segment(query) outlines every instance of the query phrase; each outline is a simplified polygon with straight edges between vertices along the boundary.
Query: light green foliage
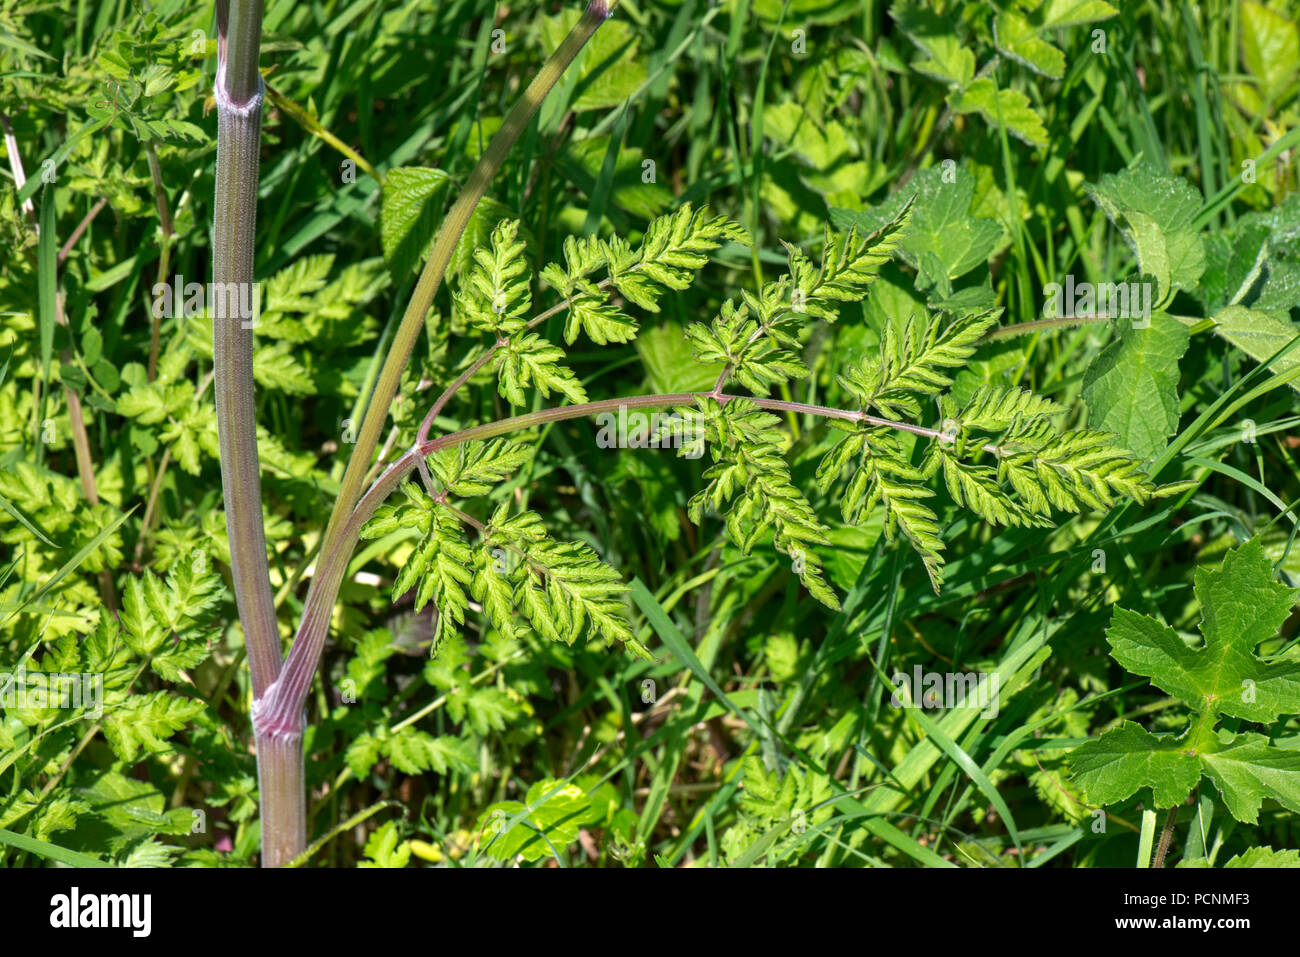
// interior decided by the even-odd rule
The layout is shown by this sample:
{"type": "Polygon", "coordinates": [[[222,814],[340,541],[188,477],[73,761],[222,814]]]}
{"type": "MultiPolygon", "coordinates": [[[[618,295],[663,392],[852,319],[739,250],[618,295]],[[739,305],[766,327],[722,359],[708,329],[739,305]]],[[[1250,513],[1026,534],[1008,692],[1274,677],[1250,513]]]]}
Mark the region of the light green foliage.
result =
{"type": "Polygon", "coordinates": [[[437,500],[409,481],[402,489],[407,502],[382,506],[363,530],[362,538],[376,538],[412,528],[420,538],[413,554],[402,566],[393,584],[394,600],[416,587],[415,610],[432,601],[438,613],[432,645],[433,653],[464,624],[471,590],[494,626],[508,637],[516,634],[515,612],[541,636],[570,645],[583,635],[599,636],[609,642],[623,642],[640,655],[648,655],[630,629],[622,596],[626,588],[617,572],[601,560],[586,543],[556,541],[548,536],[537,513],[525,512],[510,516],[508,504],[501,505],[481,532],[479,545],[473,549],[466,543],[458,515],[441,505],[446,494],[480,495],[521,460],[522,447],[496,441],[464,453],[452,449],[433,467],[445,487],[437,500]]]}
{"type": "Polygon", "coordinates": [[[416,775],[431,771],[442,776],[450,769],[463,772],[474,769],[475,763],[472,747],[465,740],[449,735],[435,736],[407,726],[398,732],[390,733],[382,728],[376,733],[364,732],[356,736],[348,746],[345,757],[348,767],[360,779],[365,777],[381,757],[389,760],[393,767],[405,774],[416,775]]]}
{"type": "Polygon", "coordinates": [[[150,666],[168,681],[177,681],[181,670],[191,668],[207,657],[210,634],[203,633],[223,591],[219,577],[208,567],[207,555],[198,551],[192,560],[176,562],[164,581],[148,570],[140,576],[129,579],[124,593],[121,619],[124,641],[136,654],[148,659],[150,666]]]}
{"type": "Polygon", "coordinates": [[[522,330],[531,305],[530,275],[524,255],[527,246],[518,239],[518,221],[504,221],[493,231],[489,247],[475,249],[473,256],[474,267],[468,273],[467,281],[455,298],[460,313],[469,323],[484,332],[507,336],[522,330]]]}
{"type": "Polygon", "coordinates": [[[826,775],[791,765],[782,773],[768,771],[761,758],[750,756],[742,761],[744,788],[740,802],[741,815],[722,840],[722,851],[733,864],[747,863],[745,854],[763,838],[772,836],[796,846],[802,842],[807,832],[821,826],[835,814],[830,800],[836,795],[826,775]]]}
{"type": "Polygon", "coordinates": [[[98,100],[93,105],[92,114],[131,132],[140,142],[202,142],[207,136],[202,127],[172,114],[177,96],[203,82],[202,71],[187,53],[193,41],[190,35],[178,31],[152,12],[143,14],[130,30],[120,30],[104,43],[96,64],[114,81],[110,85],[111,98],[98,100]]]}
{"type": "Polygon", "coordinates": [[[698,399],[698,413],[704,418],[706,433],[705,441],[714,462],[703,474],[708,484],[691,498],[687,507],[692,520],[699,524],[706,508],[724,514],[728,537],[747,553],[767,530],[773,531],[773,546],[789,556],[796,574],[814,597],[835,610],[840,604],[820,573],[821,562],[812,546],[829,544],[825,528],[803,494],[794,485],[784,456],[785,438],[777,427],[778,418],[759,409],[750,400],[736,399],[723,405],[708,397],[698,399]]]}
{"type": "MultiPolygon", "coordinates": [[[[184,730],[192,738],[214,723],[202,698],[161,689],[150,691],[141,674],[149,668],[171,684],[188,682],[188,674],[209,656],[213,617],[224,591],[219,577],[200,553],[191,564],[179,562],[163,580],[151,573],[128,579],[120,621],[105,610],[90,633],[80,638],[69,633],[50,644],[39,661],[28,659],[23,665],[27,677],[5,674],[0,690],[12,679],[15,692],[26,694],[5,710],[0,725],[3,765],[23,775],[35,774],[53,761],[52,773],[91,728],[101,729],[114,757],[129,766],[151,755],[169,755],[176,749],[171,739],[184,730]]],[[[30,824],[38,837],[75,829],[89,838],[106,830],[112,836],[105,848],[112,853],[137,850],[158,834],[188,834],[192,814],[184,807],[164,814],[164,796],[149,784],[112,774],[101,777],[99,785],[80,792],[60,791],[52,801],[23,788],[0,802],[0,827],[23,829],[30,824]],[[131,812],[128,826],[118,818],[131,804],[129,799],[142,798],[149,812],[131,812]],[[111,788],[119,795],[117,801],[101,802],[97,788],[111,788]]]]}
{"type": "Polygon", "coordinates": [[[427,457],[428,467],[444,489],[460,498],[484,495],[515,471],[532,459],[532,448],[526,444],[497,439],[486,442],[470,441],[455,447],[440,450],[427,457]]]}
{"type": "MultiPolygon", "coordinates": [[[[603,25],[580,55],[573,68],[575,86],[580,93],[572,105],[575,110],[585,111],[619,106],[648,79],[647,57],[637,55],[640,39],[628,23],[621,19],[614,19],[603,25]]],[[[558,15],[545,17],[541,22],[541,36],[546,53],[554,50],[580,17],[580,6],[566,5],[558,15]]]]}
{"type": "Polygon", "coordinates": [[[494,367],[498,375],[498,390],[512,405],[521,406],[528,404],[525,389],[533,385],[545,399],[555,392],[563,395],[575,403],[586,402],[586,392],[572,371],[559,361],[564,358],[564,351],[536,333],[530,333],[510,338],[506,345],[495,354],[494,367]]]}
{"type": "MultiPolygon", "coordinates": [[[[1031,146],[1046,146],[1049,139],[1041,117],[1024,93],[1011,89],[1000,89],[992,78],[976,74],[975,55],[958,35],[953,17],[911,0],[898,0],[890,11],[900,30],[923,54],[910,65],[917,71],[950,87],[946,102],[956,113],[978,113],[992,127],[1004,126],[1009,133],[1031,146]]],[[[1044,49],[1035,44],[1032,53],[1050,69],[1054,64],[1044,49]]],[[[1029,31],[1012,25],[1011,29],[1020,46],[1027,45],[1029,31]]]]}
{"type": "Polygon", "coordinates": [[[557,854],[576,840],[581,827],[599,820],[599,810],[593,805],[590,796],[579,786],[548,778],[535,782],[528,790],[525,801],[501,801],[487,807],[479,818],[475,831],[481,852],[496,860],[508,861],[520,856],[527,861],[535,861],[557,854]]]}
{"type": "Polygon", "coordinates": [[[362,538],[377,538],[400,530],[413,529],[418,537],[414,552],[402,566],[393,584],[394,601],[416,587],[415,608],[417,612],[432,600],[437,613],[433,651],[463,623],[468,605],[467,589],[470,583],[469,563],[471,552],[458,521],[450,511],[436,507],[435,501],[414,483],[407,483],[401,488],[407,502],[381,506],[362,532],[362,538]]]}
{"type": "Polygon", "coordinates": [[[1060,410],[1047,401],[1018,388],[980,387],[961,410],[944,392],[952,386],[950,371],[964,366],[995,319],[987,315],[967,315],[944,327],[937,313],[887,326],[879,355],[864,360],[841,375],[840,384],[863,410],[890,420],[920,417],[923,398],[937,398],[943,417],[940,430],[931,430],[922,463],[916,467],[892,430],[872,422],[834,423],[849,435],[824,456],[816,476],[823,492],[845,473],[849,478],[839,500],[845,522],[858,525],[877,504],[886,511],[885,534],[891,539],[900,532],[918,552],[937,592],[942,579],[942,543],[938,516],[924,501],[934,495],[923,483],[941,469],[951,499],[993,525],[1046,525],[1052,507],[1073,513],[1086,508],[1109,508],[1120,496],[1142,501],[1154,490],[1129,452],[1114,446],[1108,434],[1093,430],[1062,432],[1051,420],[1060,410]]]}
{"type": "Polygon", "coordinates": [[[1300,663],[1290,660],[1270,662],[1256,657],[1256,646],[1274,637],[1294,607],[1297,591],[1275,582],[1270,563],[1258,542],[1253,540],[1228,553],[1219,569],[1197,569],[1195,589],[1202,613],[1203,647],[1190,647],[1174,630],[1147,616],[1117,608],[1107,636],[1113,656],[1126,670],[1150,678],[1157,687],[1183,702],[1193,714],[1187,729],[1177,736],[1152,734],[1131,721],[1072,752],[1070,762],[1074,779],[1094,802],[1108,804],[1125,799],[1140,788],[1151,787],[1156,807],[1171,807],[1182,802],[1204,774],[1214,783],[1231,814],[1240,821],[1256,823],[1263,800],[1270,797],[1294,811],[1300,811],[1300,751],[1275,745],[1262,733],[1220,727],[1221,720],[1234,718],[1269,726],[1281,716],[1300,712],[1300,663]]]}
{"type": "Polygon", "coordinates": [[[994,22],[995,39],[998,50],[1042,75],[1058,79],[1063,76],[1066,63],[1064,53],[1050,42],[1052,35],[1051,31],[1066,27],[1103,21],[1118,15],[1119,10],[1102,0],[1047,0],[1047,2],[1012,4],[998,14],[994,22]]]}
{"type": "Polygon", "coordinates": [[[740,305],[728,299],[712,324],[694,323],[685,330],[697,358],[702,363],[724,363],[724,372],[719,381],[723,387],[733,378],[751,390],[765,395],[773,384],[808,373],[796,352],[800,331],[816,318],[835,320],[840,304],[863,300],[877,273],[897,247],[909,219],[906,204],[895,218],[869,237],[861,237],[856,229],[837,235],[827,229],[821,266],[817,267],[797,248],[786,243],[789,275],[765,284],[757,294],[743,293],[740,305]]]}
{"type": "MultiPolygon", "coordinates": [[[[1168,867],[1296,866],[1298,709],[1290,586],[1300,585],[1294,409],[1300,348],[1260,368],[1295,339],[1300,288],[1296,15],[1283,0],[1132,6],[1089,0],[798,0],[620,5],[525,123],[457,244],[380,426],[367,476],[405,474],[351,556],[322,551],[322,533],[417,275],[476,163],[583,3],[502,10],[487,2],[389,4],[267,4],[261,63],[266,83],[256,233],[255,407],[270,585],[286,649],[312,590],[347,561],[340,587],[311,620],[328,624],[304,733],[313,866],[872,866],[1132,867],[1144,808],[1175,806],[1168,867]],[[1150,281],[1152,326],[1057,320],[1046,286],[1070,276],[1096,284],[1150,281]],[[886,675],[1000,675],[998,710],[893,708],[886,675]],[[639,417],[676,409],[693,427],[674,456],[639,417]],[[411,441],[436,402],[423,469],[412,462],[411,441]],[[588,413],[634,398],[616,433],[588,413]],[[463,442],[448,436],[486,425],[494,438],[463,442]],[[535,415],[519,432],[491,427],[523,413],[535,415]]],[[[11,4],[0,12],[0,617],[0,674],[102,676],[104,711],[0,700],[0,867],[49,866],[78,851],[117,866],[249,866],[259,861],[259,784],[250,747],[252,688],[234,599],[217,443],[211,321],[191,290],[211,277],[215,43],[211,5],[11,4]],[[151,362],[157,284],[183,289],[157,319],[158,364],[151,362]]]]}
{"type": "Polygon", "coordinates": [[[400,842],[396,822],[387,821],[372,832],[367,840],[364,851],[366,860],[359,862],[358,866],[364,868],[405,868],[409,862],[411,851],[408,842],[400,842]]]}
{"type": "Polygon", "coordinates": [[[902,32],[918,49],[921,55],[910,64],[912,68],[925,75],[952,85],[959,85],[970,81],[975,73],[975,55],[964,45],[954,29],[952,21],[946,21],[939,13],[922,3],[909,0],[897,0],[890,9],[890,14],[902,32]]]}
{"type": "Polygon", "coordinates": [[[1150,460],[1164,450],[1168,437],[1177,431],[1179,419],[1179,360],[1188,348],[1189,338],[1187,328],[1162,311],[1152,315],[1146,328],[1139,328],[1137,323],[1121,321],[1119,335],[1087,369],[1084,379],[1083,397],[1090,409],[1090,425],[1116,434],[1124,444],[1143,460],[1150,460]]]}
{"type": "Polygon", "coordinates": [[[629,625],[623,595],[627,589],[617,571],[599,559],[591,547],[581,542],[563,542],[552,539],[545,531],[540,516],[530,511],[510,516],[506,503],[497,509],[484,534],[476,565],[475,592],[493,612],[493,619],[507,629],[504,614],[505,582],[514,583],[512,598],[516,608],[540,636],[569,644],[585,634],[625,643],[635,654],[649,658],[649,653],[635,637],[629,625]]]}
{"type": "Polygon", "coordinates": [[[1004,244],[1005,230],[997,220],[976,214],[975,177],[966,167],[944,165],[919,171],[905,187],[896,191],[881,204],[859,212],[832,210],[833,221],[843,226],[855,225],[863,231],[878,229],[896,220],[907,207],[911,205],[911,221],[899,244],[899,255],[918,272],[916,283],[918,290],[933,290],[940,298],[951,295],[954,282],[984,264],[1004,244]]]}
{"type": "Polygon", "coordinates": [[[1164,305],[1176,289],[1192,289],[1205,269],[1204,247],[1199,233],[1192,223],[1203,202],[1199,192],[1184,180],[1162,174],[1149,165],[1140,165],[1116,174],[1104,176],[1096,183],[1087,187],[1089,195],[1124,234],[1136,256],[1140,271],[1154,280],[1156,285],[1153,304],[1164,305]]]}
{"type": "Polygon", "coordinates": [[[654,219],[649,225],[637,249],[617,237],[605,242],[594,237],[566,238],[564,245],[565,267],[553,263],[542,270],[541,277],[564,298],[567,311],[565,342],[573,343],[581,329],[597,344],[628,341],[636,335],[636,322],[609,304],[609,290],[611,286],[629,301],[649,311],[658,311],[657,301],[669,290],[685,290],[708,260],[708,254],[727,242],[749,243],[748,236],[741,227],[720,216],[711,216],[707,206],[696,210],[688,202],[671,214],[654,219]],[[604,270],[606,279],[597,281],[593,277],[604,270]]]}
{"type": "Polygon", "coordinates": [[[1042,147],[1048,144],[1048,135],[1041,118],[1024,93],[1013,89],[999,89],[992,78],[980,77],[967,84],[963,89],[954,91],[948,95],[947,102],[956,113],[976,113],[993,127],[1004,126],[1009,133],[1029,146],[1042,147]]]}
{"type": "MultiPolygon", "coordinates": [[[[606,241],[593,236],[582,239],[567,237],[563,245],[565,265],[549,264],[540,276],[563,297],[566,343],[573,344],[581,331],[597,345],[628,342],[636,337],[637,322],[609,300],[613,289],[640,308],[658,312],[657,302],[667,291],[685,289],[707,261],[707,254],[727,241],[745,242],[745,234],[733,223],[686,204],[673,213],[653,220],[636,250],[616,236],[606,241]]],[[[565,351],[531,329],[537,323],[528,319],[531,303],[531,273],[527,268],[525,244],[518,239],[518,223],[506,221],[493,230],[489,246],[477,248],[456,296],[457,311],[471,326],[496,336],[500,345],[492,360],[500,394],[515,406],[527,405],[527,389],[536,388],[545,399],[558,392],[577,404],[586,401],[586,391],[563,361],[565,351]]]]}

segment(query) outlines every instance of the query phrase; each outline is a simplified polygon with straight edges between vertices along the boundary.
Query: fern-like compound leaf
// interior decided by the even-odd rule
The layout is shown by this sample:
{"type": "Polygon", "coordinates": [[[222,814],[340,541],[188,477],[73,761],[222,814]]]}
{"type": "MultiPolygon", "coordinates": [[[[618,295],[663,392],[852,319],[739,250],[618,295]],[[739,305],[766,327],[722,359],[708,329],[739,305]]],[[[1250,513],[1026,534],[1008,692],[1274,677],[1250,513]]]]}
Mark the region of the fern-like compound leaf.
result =
{"type": "Polygon", "coordinates": [[[475,328],[498,335],[511,335],[524,328],[531,305],[531,275],[525,256],[525,243],[518,238],[519,222],[503,221],[493,230],[488,247],[478,247],[473,254],[473,264],[455,297],[456,306],[465,319],[475,328]]]}

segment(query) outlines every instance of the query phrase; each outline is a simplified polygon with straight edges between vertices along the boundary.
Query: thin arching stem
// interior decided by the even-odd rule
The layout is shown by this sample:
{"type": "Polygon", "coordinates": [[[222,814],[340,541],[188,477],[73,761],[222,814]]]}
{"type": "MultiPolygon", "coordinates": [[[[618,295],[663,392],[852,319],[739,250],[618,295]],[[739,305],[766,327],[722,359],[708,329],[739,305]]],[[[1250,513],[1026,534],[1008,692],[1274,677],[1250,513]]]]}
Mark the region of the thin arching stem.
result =
{"type": "MultiPolygon", "coordinates": [[[[483,153],[452,208],[447,213],[374,386],[323,539],[321,551],[297,633],[275,686],[255,710],[255,725],[269,733],[298,733],[302,727],[304,702],[323,649],[333,604],[357,539],[356,507],[365,490],[363,484],[403,373],[454,252],[473,213],[514,144],[555,84],[602,23],[611,15],[614,0],[591,0],[584,14],[532,80],[483,153]]],[[[374,484],[381,487],[393,471],[391,466],[374,484]]],[[[412,458],[404,475],[416,466],[412,458]]]]}

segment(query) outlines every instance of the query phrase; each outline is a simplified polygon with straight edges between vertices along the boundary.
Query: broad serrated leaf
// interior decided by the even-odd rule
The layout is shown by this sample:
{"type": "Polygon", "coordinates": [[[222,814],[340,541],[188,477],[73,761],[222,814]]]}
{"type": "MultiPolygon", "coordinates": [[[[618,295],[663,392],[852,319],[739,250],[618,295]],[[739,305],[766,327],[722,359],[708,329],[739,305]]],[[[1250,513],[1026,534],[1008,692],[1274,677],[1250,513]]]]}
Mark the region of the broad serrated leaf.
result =
{"type": "Polygon", "coordinates": [[[1189,344],[1189,333],[1185,326],[1163,312],[1156,312],[1141,329],[1137,323],[1121,323],[1118,337],[1084,370],[1083,397],[1090,410],[1089,426],[1116,433],[1122,444],[1140,458],[1149,461],[1164,451],[1168,438],[1177,431],[1179,419],[1179,361],[1189,344]]]}
{"type": "MultiPolygon", "coordinates": [[[[1215,313],[1213,331],[1258,362],[1264,362],[1300,335],[1300,327],[1260,310],[1231,304],[1215,313]]],[[[1300,363],[1300,344],[1272,363],[1270,370],[1278,375],[1292,372],[1300,363]]],[[[1289,383],[1292,389],[1300,391],[1300,377],[1292,377],[1289,383]]]]}
{"type": "Polygon", "coordinates": [[[1116,661],[1182,701],[1196,715],[1182,736],[1155,736],[1131,722],[1075,749],[1070,758],[1071,776],[1091,800],[1105,805],[1126,799],[1142,787],[1152,787],[1157,808],[1181,804],[1203,774],[1215,784],[1231,814],[1240,821],[1255,824],[1263,799],[1272,798],[1294,811],[1300,811],[1300,750],[1279,748],[1261,733],[1214,731],[1218,718],[1229,717],[1271,725],[1279,716],[1300,711],[1300,661],[1264,662],[1255,656],[1255,647],[1273,637],[1294,606],[1297,592],[1274,581],[1271,563],[1256,539],[1227,554],[1220,569],[1197,569],[1195,590],[1202,609],[1203,648],[1190,647],[1176,632],[1150,617],[1118,608],[1107,634],[1116,661]]]}
{"type": "Polygon", "coordinates": [[[399,167],[388,171],[385,177],[380,215],[381,243],[386,261],[395,278],[405,279],[426,256],[435,234],[451,177],[440,169],[399,167]]]}
{"type": "Polygon", "coordinates": [[[1162,173],[1148,163],[1103,177],[1097,183],[1086,185],[1087,191],[1113,224],[1121,230],[1136,256],[1140,272],[1154,278],[1157,288],[1153,301],[1162,306],[1172,295],[1175,289],[1193,289],[1205,269],[1205,255],[1201,236],[1193,223],[1204,201],[1199,191],[1185,180],[1162,173]]]}
{"type": "Polygon", "coordinates": [[[948,95],[947,101],[954,111],[960,113],[978,113],[993,127],[1004,126],[1008,132],[1030,146],[1043,147],[1048,144],[1048,137],[1042,118],[1030,104],[1028,97],[1020,91],[1011,89],[998,89],[993,78],[981,77],[973,80],[963,88],[948,95]]]}

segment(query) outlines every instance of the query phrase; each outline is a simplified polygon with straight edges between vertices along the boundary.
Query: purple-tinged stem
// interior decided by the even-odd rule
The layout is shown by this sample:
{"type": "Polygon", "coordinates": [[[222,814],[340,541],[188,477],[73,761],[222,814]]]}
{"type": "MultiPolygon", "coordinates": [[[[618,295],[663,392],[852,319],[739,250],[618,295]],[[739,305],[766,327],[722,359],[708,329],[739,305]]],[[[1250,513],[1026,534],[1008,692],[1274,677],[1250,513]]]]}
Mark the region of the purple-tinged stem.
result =
{"type": "MultiPolygon", "coordinates": [[[[552,88],[614,8],[614,0],[591,0],[583,15],[537,73],[506,117],[468,178],[458,198],[445,217],[369,399],[366,412],[348,463],[323,540],[302,618],[279,680],[259,711],[259,721],[269,728],[290,727],[299,717],[324,646],[330,615],[360,527],[354,520],[368,470],[404,370],[451,259],[473,213],[508,154],[552,88]]],[[[379,487],[394,473],[391,467],[374,484],[379,487]]],[[[407,472],[415,467],[413,458],[407,472]]]]}
{"type": "Polygon", "coordinates": [[[261,0],[218,0],[218,66],[214,94],[217,106],[218,126],[213,238],[213,300],[214,379],[225,514],[230,545],[232,581],[247,650],[254,698],[253,711],[260,789],[263,866],[279,866],[291,860],[306,844],[306,796],[304,788],[301,708],[295,722],[266,727],[260,720],[262,698],[275,687],[282,663],[273,592],[270,584],[263,519],[253,371],[253,319],[241,305],[253,301],[255,231],[263,88],[258,68],[262,12],[261,0]]]}

